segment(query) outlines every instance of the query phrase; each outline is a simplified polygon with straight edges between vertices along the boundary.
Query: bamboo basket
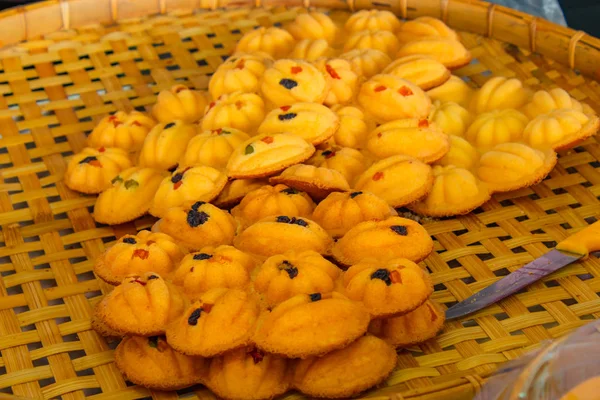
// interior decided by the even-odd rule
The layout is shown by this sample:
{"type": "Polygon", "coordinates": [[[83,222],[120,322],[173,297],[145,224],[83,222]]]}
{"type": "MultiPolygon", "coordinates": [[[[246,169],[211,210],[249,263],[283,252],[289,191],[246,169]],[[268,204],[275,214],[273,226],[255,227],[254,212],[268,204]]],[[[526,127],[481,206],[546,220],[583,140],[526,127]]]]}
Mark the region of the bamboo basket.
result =
{"type": "MultiPolygon", "coordinates": [[[[259,25],[271,26],[290,20],[307,7],[327,8],[337,13],[365,8],[387,9],[406,19],[426,15],[437,16],[456,29],[477,60],[456,72],[477,88],[494,75],[517,77],[535,89],[559,86],[600,113],[600,71],[600,40],[504,7],[472,0],[172,0],[53,0],[0,13],[0,144],[0,228],[0,398],[129,399],[211,399],[215,398],[201,386],[177,393],[162,393],[127,384],[113,363],[113,343],[109,343],[91,329],[90,318],[94,306],[110,288],[92,274],[93,260],[116,238],[153,224],[151,217],[113,228],[95,224],[90,211],[96,198],[72,192],[61,182],[69,156],[85,147],[85,132],[109,112],[147,107],[155,101],[157,93],[177,81],[202,89],[207,87],[208,78],[244,33],[259,25]]],[[[498,195],[475,212],[461,217],[426,222],[426,228],[435,240],[435,252],[425,261],[436,285],[435,299],[446,306],[465,298],[542,254],[562,239],[600,217],[600,144],[593,137],[571,151],[561,153],[559,162],[548,178],[536,186],[498,195]]],[[[363,395],[373,399],[461,400],[471,398],[497,367],[543,342],[560,336],[600,316],[600,261],[593,257],[562,270],[462,322],[449,321],[437,338],[399,353],[399,367],[383,385],[363,395]]],[[[303,398],[294,392],[285,398],[303,398]]]]}

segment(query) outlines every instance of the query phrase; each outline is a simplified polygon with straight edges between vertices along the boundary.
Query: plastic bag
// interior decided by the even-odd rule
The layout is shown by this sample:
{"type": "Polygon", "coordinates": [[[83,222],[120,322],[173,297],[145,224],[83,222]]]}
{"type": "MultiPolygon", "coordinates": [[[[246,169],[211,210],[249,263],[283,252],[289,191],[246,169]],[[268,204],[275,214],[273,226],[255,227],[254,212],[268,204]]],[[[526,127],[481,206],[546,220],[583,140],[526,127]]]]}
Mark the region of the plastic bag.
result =
{"type": "Polygon", "coordinates": [[[566,26],[566,21],[558,0],[488,0],[494,3],[515,9],[532,15],[541,17],[558,24],[566,26]]]}
{"type": "Polygon", "coordinates": [[[499,369],[488,381],[483,387],[481,392],[476,396],[474,400],[517,400],[526,399],[537,400],[596,399],[600,398],[600,320],[589,323],[563,339],[552,342],[543,343],[542,348],[502,365],[499,369]],[[575,395],[571,393],[576,387],[579,392],[575,395]]]}

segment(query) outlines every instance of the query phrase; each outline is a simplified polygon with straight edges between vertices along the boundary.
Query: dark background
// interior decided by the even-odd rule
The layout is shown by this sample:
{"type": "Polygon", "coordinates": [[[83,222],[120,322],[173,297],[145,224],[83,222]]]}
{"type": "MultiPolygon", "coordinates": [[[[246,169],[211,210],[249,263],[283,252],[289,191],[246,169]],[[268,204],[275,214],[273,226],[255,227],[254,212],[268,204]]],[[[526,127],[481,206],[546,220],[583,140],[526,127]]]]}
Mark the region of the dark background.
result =
{"type": "MultiPolygon", "coordinates": [[[[570,27],[577,30],[582,30],[596,37],[600,37],[600,0],[559,0],[569,26],[570,27]]],[[[0,9],[34,2],[30,0],[0,0],[0,9]]]]}

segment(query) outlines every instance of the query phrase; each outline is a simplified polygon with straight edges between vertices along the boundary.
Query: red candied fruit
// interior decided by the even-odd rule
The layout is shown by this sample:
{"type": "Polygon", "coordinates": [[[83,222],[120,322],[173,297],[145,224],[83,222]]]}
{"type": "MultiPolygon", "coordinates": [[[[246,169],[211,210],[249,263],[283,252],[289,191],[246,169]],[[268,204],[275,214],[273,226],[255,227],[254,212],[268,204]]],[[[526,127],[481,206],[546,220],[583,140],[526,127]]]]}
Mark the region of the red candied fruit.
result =
{"type": "Polygon", "coordinates": [[[101,147],[97,150],[101,153],[105,152],[106,148],[105,150],[105,147],[101,147]]]}
{"type": "Polygon", "coordinates": [[[378,138],[381,138],[382,137],[382,133],[380,131],[377,135],[378,138]]]}
{"type": "Polygon", "coordinates": [[[402,281],[401,274],[396,270],[390,272],[390,276],[392,284],[393,283],[398,283],[402,284],[402,281]]]}
{"type": "Polygon", "coordinates": [[[216,104],[213,100],[209,105],[209,109],[212,109],[215,105],[216,104]]]}
{"type": "Polygon", "coordinates": [[[115,115],[111,115],[110,117],[109,115],[108,121],[111,122],[117,120],[117,116],[115,115]]]}
{"type": "Polygon", "coordinates": [[[247,353],[253,358],[254,364],[256,364],[260,363],[263,359],[265,355],[266,354],[256,348],[247,353]]]}
{"type": "Polygon", "coordinates": [[[117,120],[113,120],[112,123],[113,121],[113,125],[115,128],[123,124],[122,122],[117,120]]]}
{"type": "Polygon", "coordinates": [[[235,104],[236,107],[239,111],[244,105],[245,104],[241,101],[236,101],[235,104]]]}
{"type": "Polygon", "coordinates": [[[214,304],[204,303],[201,308],[206,313],[210,313],[212,309],[213,305],[214,304]]]}
{"type": "Polygon", "coordinates": [[[387,88],[385,86],[381,85],[379,86],[378,86],[374,88],[374,92],[378,92],[385,91],[387,88]]]}
{"type": "Polygon", "coordinates": [[[279,108],[283,111],[288,111],[291,107],[291,105],[284,105],[286,106],[282,106],[279,108]]]}
{"type": "Polygon", "coordinates": [[[220,135],[222,131],[222,128],[217,128],[219,129],[212,130],[212,133],[215,134],[220,135]]]}
{"type": "Polygon", "coordinates": [[[102,166],[102,164],[96,159],[97,160],[93,160],[88,163],[89,165],[93,165],[92,166],[101,168],[102,166]]]}
{"type": "Polygon", "coordinates": [[[131,258],[139,258],[143,260],[147,259],[149,257],[149,253],[147,250],[143,249],[136,249],[133,253],[131,258]]]}
{"type": "Polygon", "coordinates": [[[267,144],[269,144],[273,143],[273,139],[274,140],[271,136],[267,136],[263,138],[262,137],[261,141],[267,144]]]}
{"type": "Polygon", "coordinates": [[[427,119],[421,119],[420,121],[419,119],[418,126],[420,128],[425,128],[429,127],[429,123],[427,119]]]}
{"type": "Polygon", "coordinates": [[[413,94],[412,90],[408,87],[406,86],[402,86],[402,87],[398,89],[398,93],[403,96],[405,97],[408,96],[413,95],[413,94]]]}
{"type": "Polygon", "coordinates": [[[378,181],[384,178],[384,173],[380,171],[375,173],[372,178],[374,181],[378,181]]]}
{"type": "Polygon", "coordinates": [[[176,190],[180,187],[182,186],[183,182],[181,179],[180,181],[176,182],[173,187],[174,190],[176,190]]]}
{"type": "Polygon", "coordinates": [[[327,64],[326,65],[326,70],[333,79],[341,79],[340,75],[337,72],[331,65],[327,64]]]}
{"type": "Polygon", "coordinates": [[[298,66],[295,66],[291,67],[291,73],[293,74],[297,74],[303,71],[302,67],[298,66]]]}

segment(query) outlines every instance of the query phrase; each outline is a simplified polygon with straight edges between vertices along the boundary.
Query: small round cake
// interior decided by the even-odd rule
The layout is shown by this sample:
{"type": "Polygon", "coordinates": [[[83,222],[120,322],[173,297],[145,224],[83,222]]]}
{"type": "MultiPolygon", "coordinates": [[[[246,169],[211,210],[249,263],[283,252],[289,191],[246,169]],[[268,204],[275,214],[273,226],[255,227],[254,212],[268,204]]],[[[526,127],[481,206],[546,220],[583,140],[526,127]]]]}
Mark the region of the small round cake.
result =
{"type": "Polygon", "coordinates": [[[255,400],[272,399],[285,393],[290,388],[291,374],[291,363],[287,358],[272,354],[266,353],[254,347],[243,347],[226,353],[211,360],[207,378],[204,383],[213,392],[221,398],[235,400],[255,400]]]}
{"type": "Polygon", "coordinates": [[[227,181],[227,177],[217,169],[208,166],[199,165],[195,166],[183,167],[174,171],[170,177],[164,178],[155,195],[149,210],[149,213],[159,218],[163,217],[170,208],[191,204],[197,201],[209,202],[216,198],[224,187],[227,181]]]}
{"type": "Polygon", "coordinates": [[[322,58],[314,63],[324,74],[330,85],[330,90],[324,102],[327,106],[332,106],[338,104],[345,104],[353,101],[355,95],[357,90],[358,76],[354,71],[349,61],[339,58],[328,59],[322,58]]]}
{"type": "Polygon", "coordinates": [[[205,131],[193,137],[188,144],[187,148],[180,162],[180,165],[186,167],[200,164],[206,166],[221,169],[225,168],[230,157],[233,152],[237,147],[250,138],[250,136],[239,130],[231,128],[217,128],[219,129],[205,131]]]}
{"type": "Polygon", "coordinates": [[[329,233],[332,237],[337,238],[344,236],[351,228],[362,222],[369,221],[380,221],[397,214],[395,210],[388,205],[386,201],[368,192],[355,191],[353,192],[336,192],[332,193],[319,203],[315,209],[313,215],[313,220],[329,233]]]}
{"type": "Polygon", "coordinates": [[[524,88],[521,81],[515,78],[493,77],[486,82],[480,89],[476,91],[471,100],[470,107],[475,114],[479,114],[494,110],[517,109],[526,104],[530,97],[530,93],[528,89],[524,88]]]}
{"type": "Polygon", "coordinates": [[[186,311],[175,321],[167,327],[166,332],[167,341],[176,350],[191,356],[214,357],[230,350],[249,345],[255,323],[259,314],[259,306],[258,299],[244,290],[221,288],[217,288],[208,291],[200,296],[199,300],[190,305],[186,311]]]}
{"type": "Polygon", "coordinates": [[[199,121],[204,115],[205,109],[208,102],[208,94],[204,91],[191,90],[186,85],[177,84],[166,90],[162,90],[158,95],[156,104],[152,107],[152,115],[161,123],[170,123],[178,120],[187,123],[194,123],[199,121]]]}
{"type": "Polygon", "coordinates": [[[349,61],[353,70],[359,77],[361,76],[368,79],[375,75],[380,73],[392,60],[387,54],[379,50],[368,48],[364,49],[357,49],[346,52],[340,55],[339,57],[348,61],[349,61]]]}
{"type": "Polygon", "coordinates": [[[423,16],[404,22],[399,28],[397,34],[399,40],[403,43],[414,41],[418,41],[427,38],[443,38],[455,41],[459,40],[457,33],[446,25],[444,22],[436,18],[427,16],[423,16]]]}
{"type": "Polygon", "coordinates": [[[140,166],[166,170],[176,167],[185,153],[188,144],[192,137],[197,134],[196,126],[179,121],[163,124],[159,124],[151,130],[145,140],[140,153],[138,162],[140,166]]]}
{"type": "Polygon", "coordinates": [[[97,258],[94,267],[95,274],[108,283],[118,286],[128,275],[140,275],[146,272],[155,272],[164,277],[169,277],[186,253],[176,242],[173,238],[165,234],[143,230],[134,235],[126,235],[119,239],[116,243],[97,258]]]}
{"type": "Polygon", "coordinates": [[[296,135],[313,144],[317,145],[326,141],[333,136],[339,126],[339,119],[337,115],[328,108],[320,104],[310,103],[295,103],[295,104],[278,107],[269,112],[259,127],[258,132],[262,134],[273,134],[285,132],[296,135]]]}
{"type": "Polygon", "coordinates": [[[428,194],[433,184],[433,175],[430,166],[412,157],[403,155],[397,155],[382,160],[375,163],[359,176],[354,186],[356,190],[371,192],[388,202],[389,205],[395,208],[404,206],[420,199],[428,194]],[[397,182],[402,182],[401,186],[397,182]]]}
{"type": "Polygon", "coordinates": [[[428,96],[417,86],[407,81],[392,75],[386,74],[381,74],[373,77],[362,85],[359,91],[357,99],[359,103],[367,113],[371,114],[378,122],[386,122],[404,118],[426,118],[429,114],[431,106],[431,102],[428,96]]]}
{"type": "Polygon", "coordinates": [[[260,85],[260,81],[265,70],[272,65],[273,60],[268,54],[262,53],[235,53],[221,64],[216,70],[209,81],[209,91],[213,99],[217,99],[222,95],[237,92],[251,93],[258,92],[260,85]]]}
{"type": "Polygon", "coordinates": [[[398,77],[409,81],[415,84],[425,91],[439,86],[446,82],[451,76],[451,72],[440,62],[432,57],[417,54],[399,58],[394,61],[385,68],[382,73],[394,75],[398,77]]]}
{"type": "Polygon", "coordinates": [[[469,64],[472,58],[471,53],[466,49],[462,43],[456,40],[440,37],[426,37],[421,39],[407,42],[401,46],[396,57],[403,57],[415,55],[423,55],[431,57],[439,62],[449,69],[456,69],[469,64]]]}
{"type": "Polygon", "coordinates": [[[201,124],[202,131],[217,130],[220,128],[232,128],[240,130],[251,135],[255,133],[256,129],[264,117],[265,111],[265,106],[262,98],[255,93],[233,92],[228,94],[224,94],[214,101],[210,103],[201,124]]]}
{"type": "Polygon", "coordinates": [[[156,125],[156,121],[143,113],[135,111],[128,113],[119,111],[111,115],[103,118],[93,130],[87,139],[88,146],[94,148],[99,148],[103,147],[108,148],[115,147],[123,149],[129,152],[137,151],[141,149],[144,140],[152,128],[156,125]]]}
{"type": "Polygon", "coordinates": [[[224,209],[229,209],[240,203],[247,194],[268,184],[268,179],[237,179],[228,181],[228,182],[221,193],[213,203],[217,206],[224,209]]]}
{"type": "Polygon", "coordinates": [[[474,91],[466,82],[459,77],[452,75],[445,83],[437,87],[427,91],[427,95],[434,101],[439,101],[443,103],[448,102],[454,102],[464,107],[468,107],[472,98],[474,91]]]}
{"type": "Polygon", "coordinates": [[[93,218],[98,222],[110,225],[115,225],[131,221],[147,213],[153,198],[159,187],[161,182],[168,174],[168,172],[151,168],[137,167],[133,167],[123,171],[118,175],[112,179],[112,186],[101,193],[98,197],[94,206],[93,218]]]}
{"type": "Polygon", "coordinates": [[[335,24],[327,14],[319,12],[308,12],[306,13],[298,14],[294,21],[285,26],[285,28],[296,40],[309,39],[322,39],[331,44],[335,39],[337,31],[337,28],[335,24]]]}
{"type": "Polygon", "coordinates": [[[237,229],[237,224],[233,217],[226,211],[220,209],[209,203],[198,201],[191,205],[185,205],[177,207],[169,208],[161,219],[155,223],[152,230],[165,233],[176,239],[178,243],[189,250],[197,250],[206,246],[216,246],[224,244],[231,244],[236,233],[237,229]]]}
{"type": "Polygon", "coordinates": [[[125,377],[134,384],[161,391],[168,391],[180,389],[203,382],[208,374],[208,366],[209,360],[198,357],[187,356],[178,352],[171,348],[163,336],[142,337],[138,336],[128,336],[117,347],[114,353],[116,366],[125,377]]]}
{"type": "Polygon", "coordinates": [[[264,98],[269,104],[271,108],[289,105],[300,102],[317,103],[323,103],[329,91],[329,86],[322,72],[314,66],[306,61],[285,59],[279,60],[270,68],[265,71],[261,87],[261,93],[264,98]]]}
{"type": "Polygon", "coordinates": [[[269,257],[257,270],[254,279],[254,287],[257,292],[262,295],[267,304],[271,306],[282,302],[298,294],[327,293],[334,291],[335,283],[341,272],[339,268],[324,258],[318,253],[313,251],[292,252],[269,257]]]}
{"type": "Polygon", "coordinates": [[[174,273],[173,282],[181,287],[185,295],[192,300],[198,300],[205,292],[217,288],[245,289],[250,281],[250,273],[256,264],[254,259],[249,255],[231,246],[221,245],[217,247],[205,247],[198,251],[185,256],[174,273]]]}
{"type": "Polygon", "coordinates": [[[247,178],[260,178],[275,174],[290,166],[306,160],[313,154],[315,150],[314,146],[298,136],[292,134],[282,133],[276,133],[272,134],[261,134],[251,138],[237,147],[232,154],[226,168],[227,174],[230,178],[242,179],[247,178]]]}
{"type": "Polygon", "coordinates": [[[432,111],[429,118],[430,121],[435,123],[443,132],[449,135],[462,136],[464,135],[472,121],[473,117],[468,110],[457,103],[453,102],[445,102],[443,103],[438,100],[434,101],[432,111]]]}
{"type": "Polygon", "coordinates": [[[556,151],[569,148],[595,134],[598,130],[600,126],[600,121],[596,115],[590,116],[574,109],[559,109],[538,116],[527,125],[524,129],[523,135],[526,142],[533,147],[543,149],[551,147],[556,151]]]}
{"type": "Polygon", "coordinates": [[[304,39],[299,41],[298,41],[289,56],[292,59],[303,60],[311,62],[323,57],[332,57],[336,51],[328,45],[330,44],[324,39],[304,39]]]}
{"type": "Polygon", "coordinates": [[[397,355],[394,348],[382,340],[370,335],[365,335],[345,348],[333,351],[321,357],[311,357],[296,361],[293,378],[293,384],[295,388],[310,396],[329,398],[340,398],[347,399],[352,398],[365,390],[374,386],[383,381],[393,370],[396,366],[397,360],[397,355]]]}
{"type": "Polygon", "coordinates": [[[372,320],[368,332],[384,340],[395,347],[406,347],[426,341],[436,336],[438,332],[442,329],[445,319],[444,312],[438,304],[431,300],[427,300],[424,304],[408,314],[382,319],[372,320]]]}
{"type": "Polygon", "coordinates": [[[473,168],[479,160],[479,154],[476,148],[463,138],[458,136],[450,135],[450,149],[442,159],[436,162],[437,165],[450,166],[450,165],[469,170],[473,168]]]}
{"type": "Polygon", "coordinates": [[[311,198],[305,193],[281,184],[273,186],[265,185],[247,194],[238,206],[234,207],[230,212],[239,222],[243,229],[266,217],[277,215],[284,215],[298,217],[310,218],[315,207],[315,205],[311,198]]]}
{"type": "Polygon", "coordinates": [[[555,110],[562,109],[571,109],[576,111],[585,112],[581,103],[570,96],[568,92],[560,88],[555,88],[548,91],[542,90],[535,92],[530,101],[522,107],[522,111],[531,119],[533,119],[540,115],[547,114],[555,110]]]}
{"type": "Polygon", "coordinates": [[[253,53],[260,52],[265,53],[276,59],[285,57],[293,47],[295,40],[286,30],[275,27],[260,27],[260,28],[249,31],[237,42],[236,52],[253,53]]]}
{"type": "Polygon", "coordinates": [[[100,147],[98,149],[87,147],[80,152],[74,155],[69,161],[66,172],[64,176],[64,182],[69,188],[78,192],[89,194],[94,194],[99,193],[111,187],[111,180],[122,171],[130,168],[132,163],[126,150],[119,148],[110,148],[100,147]]]}
{"type": "Polygon", "coordinates": [[[367,30],[372,31],[381,31],[383,30],[393,32],[397,31],[401,25],[400,21],[396,15],[389,11],[385,10],[376,10],[374,9],[370,10],[364,9],[350,15],[345,24],[345,29],[349,32],[355,32],[367,30]]]}
{"type": "Polygon", "coordinates": [[[352,183],[358,175],[364,171],[367,165],[367,161],[364,155],[359,150],[334,145],[332,146],[322,147],[322,150],[317,150],[315,153],[306,163],[317,167],[321,167],[335,170],[342,174],[348,183],[352,183]]]}
{"type": "Polygon", "coordinates": [[[365,147],[368,133],[374,128],[374,123],[371,121],[366,119],[362,110],[355,106],[333,106],[332,109],[338,116],[340,124],[338,129],[333,136],[333,140],[337,145],[356,149],[361,149],[365,147]]]}
{"type": "Polygon", "coordinates": [[[367,221],[358,224],[351,229],[340,239],[336,242],[332,249],[332,254],[337,261],[345,265],[353,265],[368,259],[380,262],[385,262],[399,258],[405,258],[415,262],[419,262],[427,257],[433,249],[433,243],[427,231],[419,224],[412,220],[396,216],[392,216],[382,221],[367,221]]]}
{"type": "Polygon", "coordinates": [[[326,254],[331,246],[333,241],[326,231],[315,222],[309,219],[282,215],[267,217],[257,222],[245,229],[242,233],[235,237],[234,246],[241,250],[258,256],[267,257],[283,253],[286,251],[295,251],[299,252],[304,251],[311,250],[321,254],[326,254]]]}
{"type": "Polygon", "coordinates": [[[319,356],[347,346],[365,333],[371,317],[361,303],[353,301],[336,292],[326,293],[298,294],[270,309],[264,310],[260,317],[254,337],[254,341],[258,347],[265,351],[284,355],[291,358],[304,358],[310,356],[319,356]]]}
{"type": "Polygon", "coordinates": [[[394,57],[398,51],[399,47],[399,43],[397,37],[391,32],[382,30],[376,31],[364,30],[350,33],[344,45],[343,50],[344,52],[348,52],[352,50],[373,49],[381,51],[390,57],[394,57]]]}
{"type": "Polygon", "coordinates": [[[98,314],[106,325],[116,331],[134,335],[147,336],[164,334],[165,327],[176,318],[183,313],[187,301],[179,291],[177,287],[153,272],[146,272],[139,276],[130,276],[124,279],[122,283],[103,298],[98,309],[98,314]]]}
{"type": "Polygon", "coordinates": [[[495,110],[477,115],[465,133],[465,138],[480,149],[488,149],[500,143],[515,142],[522,140],[523,132],[529,121],[527,117],[519,111],[512,109],[506,109],[504,110],[495,110]]]}
{"type": "Polygon", "coordinates": [[[315,200],[320,200],[326,197],[330,193],[338,191],[345,191],[350,190],[350,186],[342,173],[334,169],[303,164],[297,164],[289,167],[278,176],[272,177],[269,181],[275,184],[284,184],[288,186],[307,193],[315,200]]]}
{"type": "Polygon", "coordinates": [[[400,119],[380,125],[369,136],[367,144],[367,148],[371,153],[380,158],[384,158],[399,155],[405,155],[413,157],[425,163],[431,163],[440,159],[448,152],[450,145],[448,135],[441,131],[436,124],[425,119],[400,119]]]}

